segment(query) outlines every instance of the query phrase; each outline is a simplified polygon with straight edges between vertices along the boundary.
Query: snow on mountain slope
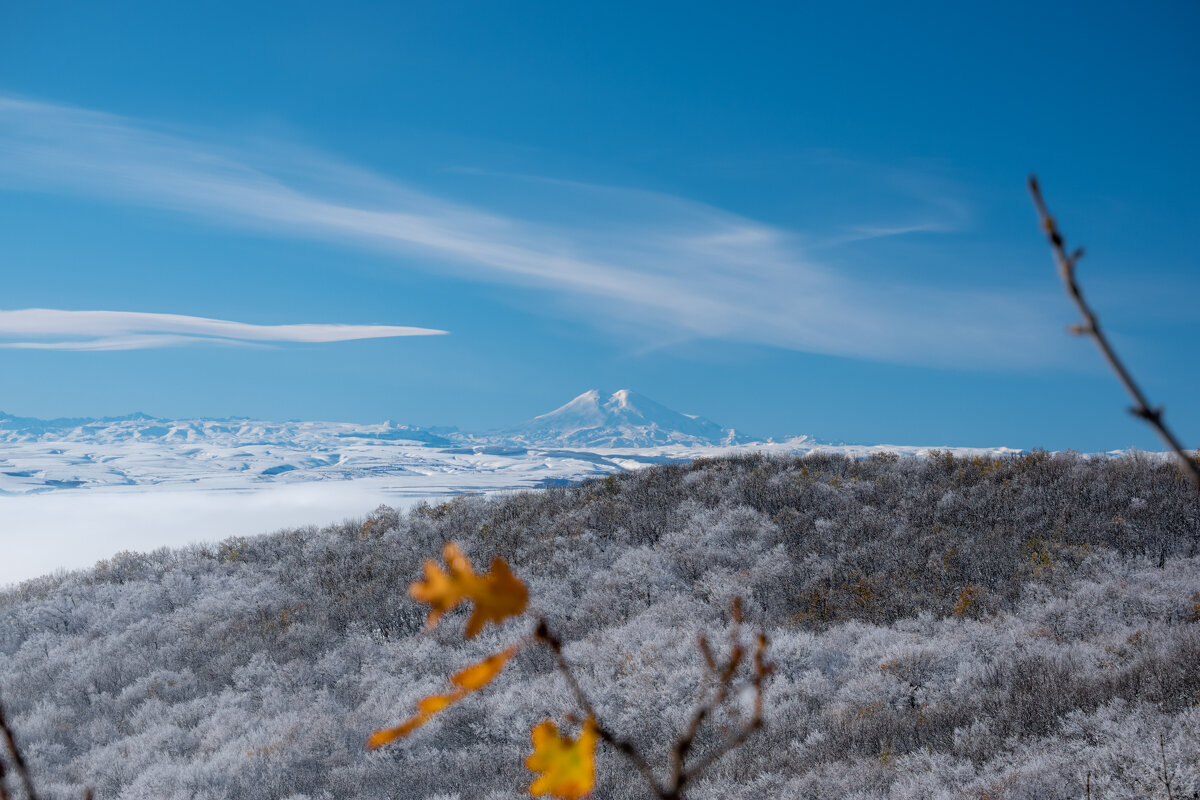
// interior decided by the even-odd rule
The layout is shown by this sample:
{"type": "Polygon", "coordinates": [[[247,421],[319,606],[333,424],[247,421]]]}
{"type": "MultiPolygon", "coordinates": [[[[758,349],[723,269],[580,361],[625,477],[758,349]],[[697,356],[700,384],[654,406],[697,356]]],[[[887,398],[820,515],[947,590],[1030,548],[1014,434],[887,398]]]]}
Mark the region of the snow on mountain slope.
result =
{"type": "MultiPolygon", "coordinates": [[[[881,449],[917,455],[930,448],[879,446],[831,445],[802,436],[779,442],[759,442],[700,417],[680,414],[631,391],[621,390],[604,399],[598,391],[586,392],[565,405],[515,428],[487,434],[466,434],[450,429],[430,430],[387,422],[371,425],[334,422],[274,422],[236,418],[219,420],[161,420],[140,413],[120,418],[39,420],[0,414],[0,496],[101,490],[124,493],[151,490],[213,489],[250,491],[325,481],[376,481],[388,495],[427,496],[457,492],[533,488],[660,463],[740,451],[789,454],[828,450],[862,457],[881,449]]],[[[948,448],[964,454],[1013,452],[1004,448],[948,448]]]]}
{"type": "MultiPolygon", "coordinates": [[[[364,513],[383,502],[396,508],[463,493],[504,491],[550,486],[644,466],[740,452],[788,455],[825,451],[863,457],[882,450],[919,455],[929,448],[829,445],[801,436],[783,441],[755,442],[704,419],[676,413],[632,392],[621,391],[605,399],[593,391],[516,429],[483,435],[383,423],[372,425],[332,422],[274,422],[244,419],[163,420],[140,414],[120,418],[39,420],[0,414],[0,552],[0,585],[63,567],[82,567],[121,549],[143,549],[257,533],[285,525],[331,522],[364,513]]],[[[1013,452],[1004,448],[947,448],[959,455],[1013,452]]]]}
{"type": "Polygon", "coordinates": [[[748,443],[752,438],[722,427],[702,417],[678,413],[630,390],[622,389],[603,400],[600,391],[594,390],[583,393],[558,409],[501,432],[501,436],[510,441],[531,444],[551,444],[564,447],[598,447],[611,448],[650,447],[667,445],[724,446],[748,443]]]}
{"type": "Polygon", "coordinates": [[[0,412],[0,444],[60,441],[85,441],[101,444],[128,442],[239,444],[291,444],[329,437],[399,441],[432,445],[449,445],[451,440],[421,428],[387,422],[372,425],[320,422],[271,422],[237,418],[210,420],[164,420],[141,414],[96,419],[70,418],[47,420],[17,417],[0,412]]]}

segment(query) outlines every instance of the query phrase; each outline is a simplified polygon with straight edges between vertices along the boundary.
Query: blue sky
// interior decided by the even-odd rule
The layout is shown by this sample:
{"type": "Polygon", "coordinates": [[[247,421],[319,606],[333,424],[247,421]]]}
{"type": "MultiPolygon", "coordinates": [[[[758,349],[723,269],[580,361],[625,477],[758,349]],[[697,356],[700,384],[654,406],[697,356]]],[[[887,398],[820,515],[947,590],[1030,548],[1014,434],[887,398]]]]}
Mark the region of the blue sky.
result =
{"type": "Polygon", "coordinates": [[[897,4],[508,3],[197,4],[0,4],[0,410],[31,416],[117,415],[137,410],[168,417],[234,415],[499,427],[550,409],[586,389],[632,388],[670,406],[768,437],[804,433],[845,441],[1097,449],[1158,445],[1123,409],[1128,404],[1090,343],[1063,333],[1072,318],[1023,186],[1035,169],[1067,236],[1088,248],[1080,278],[1119,348],[1187,444],[1200,445],[1200,380],[1195,353],[1200,338],[1198,97],[1200,10],[1195,4],[897,4]]]}

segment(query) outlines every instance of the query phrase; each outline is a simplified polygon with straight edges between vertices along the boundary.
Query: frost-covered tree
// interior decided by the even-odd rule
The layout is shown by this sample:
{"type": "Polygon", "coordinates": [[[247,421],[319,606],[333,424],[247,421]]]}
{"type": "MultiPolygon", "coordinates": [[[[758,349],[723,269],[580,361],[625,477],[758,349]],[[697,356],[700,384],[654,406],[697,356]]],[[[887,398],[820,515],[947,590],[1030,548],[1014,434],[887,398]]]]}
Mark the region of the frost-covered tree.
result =
{"type": "MultiPolygon", "coordinates": [[[[440,713],[401,746],[367,752],[368,734],[406,717],[422,697],[445,691],[446,677],[507,647],[524,629],[516,619],[463,640],[464,611],[451,611],[437,628],[424,630],[426,608],[406,595],[426,559],[454,540],[475,565],[505,557],[564,646],[600,716],[663,765],[705,667],[694,642],[697,630],[723,642],[731,597],[744,597],[747,624],[766,629],[776,670],[764,686],[768,727],[692,785],[690,798],[829,797],[1070,797],[1131,798],[1194,796],[1200,782],[1200,500],[1171,463],[1149,455],[1112,459],[1037,453],[1011,458],[728,458],[657,467],[585,484],[490,498],[466,497],[400,514],[382,508],[363,521],[188,548],[115,556],[94,569],[45,577],[0,592],[0,699],[44,798],[79,798],[89,784],[100,798],[513,798],[526,796],[530,729],[572,703],[549,654],[530,649],[505,666],[505,679],[440,713]]],[[[597,760],[597,798],[645,798],[645,783],[617,759],[597,760]]]]}

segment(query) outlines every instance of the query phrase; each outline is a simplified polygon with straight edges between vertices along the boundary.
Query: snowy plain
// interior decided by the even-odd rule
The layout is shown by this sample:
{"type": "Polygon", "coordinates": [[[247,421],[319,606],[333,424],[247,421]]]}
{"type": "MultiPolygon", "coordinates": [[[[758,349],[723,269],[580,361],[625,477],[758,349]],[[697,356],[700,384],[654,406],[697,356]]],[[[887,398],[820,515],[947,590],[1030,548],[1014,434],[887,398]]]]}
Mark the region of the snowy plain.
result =
{"type": "MultiPolygon", "coordinates": [[[[589,391],[554,411],[516,427],[484,435],[385,423],[370,425],[336,422],[275,422],[241,419],[209,420],[165,420],[139,415],[117,419],[48,421],[0,415],[0,586],[62,569],[83,568],[123,550],[144,551],[269,532],[285,527],[323,525],[365,515],[382,503],[399,509],[464,493],[495,493],[542,487],[669,462],[741,452],[792,454],[829,450],[861,457],[880,450],[919,456],[935,447],[835,445],[800,436],[781,441],[755,441],[697,417],[679,414],[624,389],[607,398],[589,391]]],[[[944,448],[961,455],[1012,453],[1008,447],[944,448]]]]}

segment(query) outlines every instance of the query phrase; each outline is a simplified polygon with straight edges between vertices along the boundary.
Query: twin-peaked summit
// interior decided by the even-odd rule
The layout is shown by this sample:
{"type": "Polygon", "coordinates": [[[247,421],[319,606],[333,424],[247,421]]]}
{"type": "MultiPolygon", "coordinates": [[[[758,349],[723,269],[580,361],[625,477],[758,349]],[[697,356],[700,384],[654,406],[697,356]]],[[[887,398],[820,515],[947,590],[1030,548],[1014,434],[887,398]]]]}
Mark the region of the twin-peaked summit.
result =
{"type": "Polygon", "coordinates": [[[745,443],[755,440],[699,416],[681,414],[632,391],[623,388],[605,399],[597,389],[585,392],[559,408],[503,432],[504,437],[510,441],[534,445],[551,445],[563,447],[636,447],[668,445],[724,445],[745,443]]]}
{"type": "MultiPolygon", "coordinates": [[[[619,390],[606,398],[595,390],[583,393],[560,408],[513,427],[487,432],[461,432],[457,429],[428,429],[407,425],[309,421],[271,422],[246,418],[206,419],[162,419],[142,414],[103,418],[67,418],[48,420],[11,416],[0,411],[0,445],[36,445],[43,448],[51,443],[73,443],[90,448],[127,445],[165,448],[212,446],[239,448],[267,446],[344,455],[355,447],[391,443],[439,448],[452,448],[483,443],[559,450],[672,446],[720,446],[751,443],[757,440],[698,416],[678,413],[629,390],[619,390]]],[[[6,454],[0,454],[0,467],[11,466],[6,454]]],[[[19,470],[0,472],[10,476],[19,470]]],[[[5,491],[0,476],[0,495],[5,491]]],[[[193,450],[198,457],[207,451],[193,450]]]]}

